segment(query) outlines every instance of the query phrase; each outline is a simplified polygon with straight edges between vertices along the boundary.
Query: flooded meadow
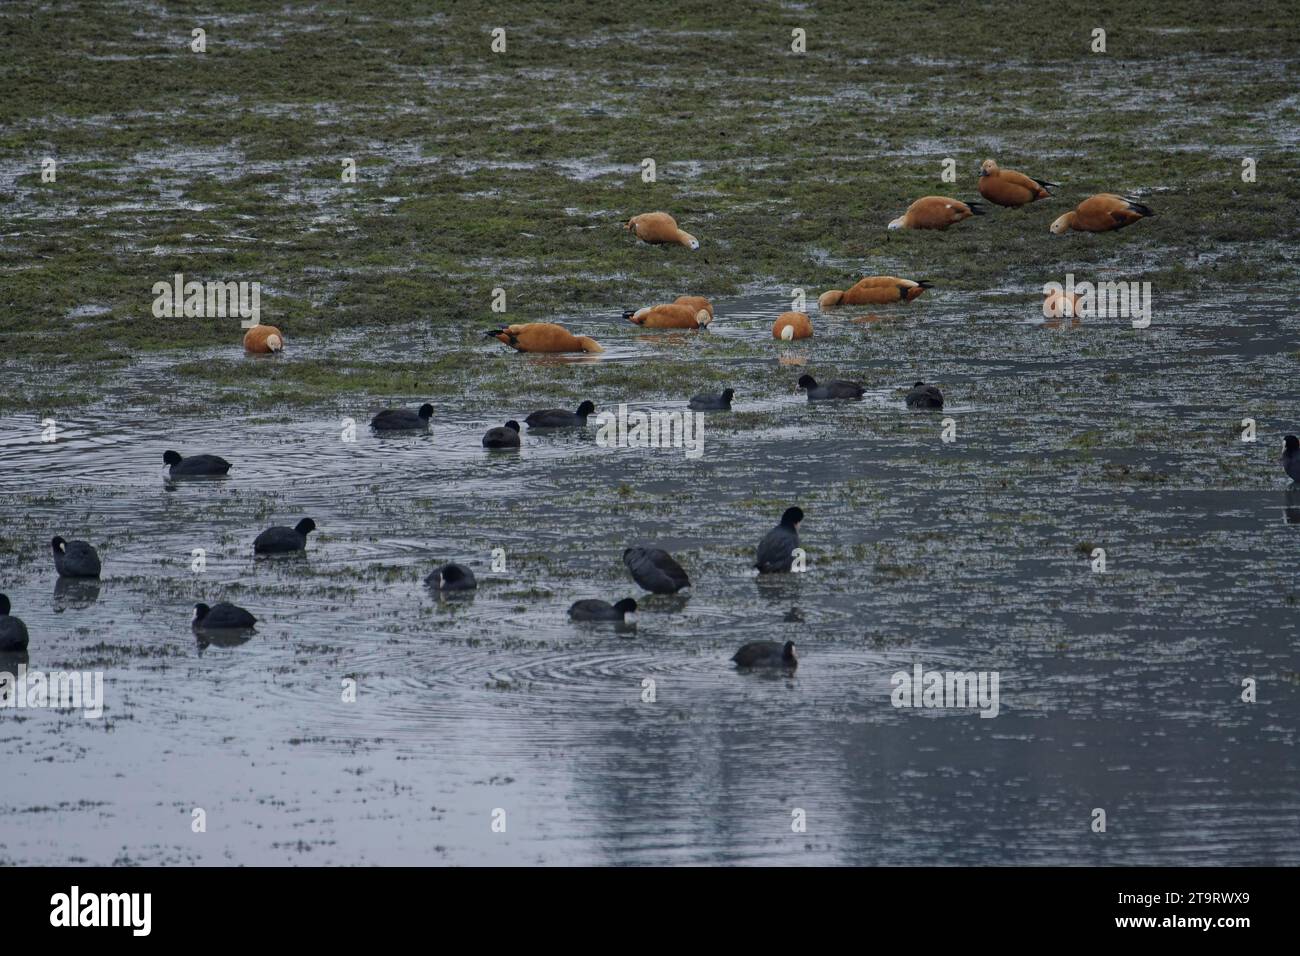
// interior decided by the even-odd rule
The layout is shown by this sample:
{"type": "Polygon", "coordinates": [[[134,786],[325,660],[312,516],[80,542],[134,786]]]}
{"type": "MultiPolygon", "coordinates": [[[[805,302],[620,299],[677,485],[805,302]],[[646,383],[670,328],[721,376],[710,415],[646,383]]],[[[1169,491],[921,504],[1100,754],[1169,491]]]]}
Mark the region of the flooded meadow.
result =
{"type": "MultiPolygon", "coordinates": [[[[34,636],[28,668],[105,671],[105,718],[93,722],[72,711],[14,711],[7,717],[6,852],[12,862],[52,861],[74,832],[78,857],[95,862],[285,863],[548,862],[1095,863],[1296,862],[1296,589],[1291,552],[1300,522],[1300,493],[1284,487],[1272,442],[1242,443],[1236,419],[1253,414],[1263,435],[1282,429],[1285,410],[1266,389],[1230,407],[1205,400],[1233,378],[1266,380],[1297,319],[1265,305],[1225,326],[1226,308],[1185,308],[1176,328],[1047,328],[992,308],[978,320],[919,305],[876,348],[849,316],[822,321],[827,334],[805,347],[761,343],[775,301],[760,297],[718,302],[718,333],[808,364],[740,357],[725,365],[738,392],[732,411],[708,414],[699,461],[676,449],[599,448],[592,433],[526,433],[519,452],[483,450],[482,431],[529,409],[522,404],[440,409],[427,435],[381,438],[362,426],[348,442],[336,416],[262,413],[183,423],[88,409],[47,444],[36,420],[5,419],[3,492],[23,551],[7,555],[6,590],[34,636]],[[928,669],[998,672],[1002,685],[999,715],[895,709],[890,678],[919,662],[928,669]],[[788,502],[801,504],[808,571],[759,579],[751,549],[788,502]],[[621,566],[623,548],[657,541],[688,568],[694,587],[675,596],[644,595],[621,566]],[[53,531],[84,533],[106,558],[102,581],[69,594],[55,583],[45,538],[53,531]],[[228,599],[256,613],[257,633],[232,647],[195,640],[189,608],[228,599]],[[739,674],[728,659],[741,642],[794,639],[801,661],[794,675],[739,674]],[[833,369],[869,383],[858,403],[809,404],[792,384],[801,369],[833,369]],[[221,453],[235,463],[227,479],[167,482],[161,452],[175,445],[221,453]],[[250,540],[266,524],[317,521],[305,555],[255,559],[250,540]],[[635,628],[573,623],[564,612],[575,599],[639,599],[635,628]],[[448,559],[470,564],[481,582],[471,595],[439,597],[422,579],[448,559]],[[942,413],[907,411],[900,390],[922,371],[950,397],[942,413]],[[928,350],[939,336],[956,356],[921,368],[890,356],[928,350]],[[1088,829],[1093,807],[1113,807],[1106,841],[1088,829]],[[1253,706],[1238,699],[1246,676],[1264,688],[1253,706]],[[207,810],[208,832],[190,833],[190,808],[207,810]],[[808,833],[791,832],[791,808],[808,812],[808,833]],[[494,809],[506,809],[507,833],[489,829],[494,809]],[[357,681],[356,702],[342,702],[344,678],[357,681]],[[942,418],[956,422],[956,440],[942,441],[942,418]],[[1009,355],[974,366],[966,353],[1009,355]]],[[[633,341],[598,361],[654,363],[655,344],[633,341]]],[[[674,406],[621,393],[590,393],[598,405],[674,406]]]]}
{"type": "Polygon", "coordinates": [[[0,585],[31,634],[26,655],[0,657],[0,670],[103,672],[103,717],[68,708],[0,708],[0,863],[124,865],[546,864],[1183,865],[1300,864],[1299,490],[1281,469],[1282,436],[1300,430],[1295,142],[1300,32],[1279,4],[1234,24],[1205,4],[1192,16],[1150,4],[1111,15],[1112,59],[1069,67],[1060,51],[1085,42],[1094,16],[1079,9],[1016,50],[992,23],[931,10],[947,49],[850,38],[853,5],[752,4],[747,15],[677,6],[622,22],[577,5],[522,5],[509,17],[478,3],[429,16],[413,3],[289,7],[242,2],[193,11],[108,3],[40,41],[58,4],[0,14],[27,71],[72,63],[40,98],[14,66],[0,70],[23,93],[0,107],[0,585]],[[482,448],[485,430],[544,408],[685,412],[691,396],[732,387],[733,409],[703,414],[703,449],[606,447],[587,429],[524,432],[517,452],[482,448]],[[927,191],[970,197],[985,153],[1067,185],[1045,208],[999,209],[940,233],[887,233],[885,224],[927,191]],[[175,275],[262,281],[262,320],[285,330],[283,355],[245,356],[237,319],[154,319],[150,287],[175,275]],[[1041,286],[1067,276],[1152,282],[1150,327],[1121,318],[1044,319],[1041,286]],[[897,706],[896,675],[924,671],[996,673],[998,711],[897,706]],[[1049,235],[1050,221],[1101,188],[1139,193],[1159,214],[1118,233],[1049,235]],[[911,304],[817,310],[817,294],[874,273],[929,279],[935,286],[911,304]],[[529,320],[557,322],[604,345],[593,356],[516,354],[482,332],[529,320]],[[802,508],[803,573],[757,575],[754,546],[790,505],[802,508]],[[641,330],[621,312],[686,293],[709,296],[715,320],[702,331],[641,330]],[[691,575],[689,590],[652,596],[628,576],[624,548],[665,547],[691,575]],[[629,215],[663,207],[701,239],[700,251],[639,245],[620,228],[629,215]],[[244,606],[259,619],[253,634],[205,639],[190,628],[195,602],[244,606]],[[51,536],[90,541],[104,560],[98,581],[56,577],[51,536]],[[738,672],[731,655],[755,641],[796,642],[797,671],[738,672]],[[309,516],[318,525],[303,554],[254,556],[254,536],[309,516]],[[566,610],[580,598],[638,601],[635,626],[571,622],[566,610]],[[162,460],[166,450],[226,457],[227,478],[171,481],[162,460]],[[382,407],[435,406],[428,432],[379,435],[366,425],[382,407]],[[861,382],[860,401],[808,402],[800,375],[861,382]],[[771,323],[803,294],[815,336],[776,342],[771,323]],[[474,570],[476,591],[441,595],[424,578],[449,560],[474,570]],[[943,389],[943,411],[909,410],[903,396],[920,379],[943,389]],[[503,16],[515,60],[491,60],[489,29],[503,16]],[[191,24],[208,28],[209,61],[186,51],[191,24]],[[806,60],[787,59],[791,26],[810,33],[806,60]],[[325,58],[310,85],[285,58],[325,58]],[[343,156],[359,160],[356,186],[338,184],[343,156]],[[1240,156],[1259,159],[1259,183],[1242,181],[1240,156]],[[58,181],[40,181],[45,154],[59,157],[58,181]],[[946,156],[958,156],[956,184],[938,179],[946,156]],[[641,181],[644,156],[659,157],[657,182],[641,181]]]}

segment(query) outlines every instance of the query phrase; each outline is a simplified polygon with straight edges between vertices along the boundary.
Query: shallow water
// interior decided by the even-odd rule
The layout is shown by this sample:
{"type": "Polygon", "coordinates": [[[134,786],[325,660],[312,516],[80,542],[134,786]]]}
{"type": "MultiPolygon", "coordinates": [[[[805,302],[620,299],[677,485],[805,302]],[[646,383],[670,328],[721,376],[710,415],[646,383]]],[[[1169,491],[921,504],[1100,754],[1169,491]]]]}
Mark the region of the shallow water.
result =
{"type": "MultiPolygon", "coordinates": [[[[607,344],[595,362],[653,363],[662,351],[736,347],[710,364],[735,372],[735,411],[707,416],[704,451],[603,449],[586,433],[525,433],[521,451],[488,453],[478,443],[485,429],[553,402],[439,404],[429,434],[379,438],[364,426],[374,408],[162,419],[116,400],[87,408],[44,444],[36,417],[0,418],[0,495],[7,504],[0,582],[32,634],[29,668],[104,670],[105,719],[51,710],[0,711],[5,773],[0,849],[2,862],[403,863],[755,862],[1244,864],[1300,862],[1295,550],[1300,501],[1278,466],[1281,434],[1294,430],[1296,318],[1291,301],[1160,301],[1150,330],[1109,319],[1049,328],[1027,303],[1026,286],[973,298],[936,290],[909,306],[812,313],[818,336],[803,343],[773,343],[770,321],[790,305],[783,291],[718,302],[715,326],[699,334],[644,333],[609,315],[566,315],[566,324],[607,344]],[[893,708],[890,677],[919,661],[928,669],[999,672],[1000,714],[893,708]],[[809,572],[759,580],[750,569],[754,545],[789,503],[802,505],[809,572]],[[621,567],[622,548],[648,540],[672,550],[696,582],[688,597],[644,596],[621,567]],[[194,601],[231,600],[261,621],[246,644],[200,647],[188,627],[194,601]],[[100,587],[56,588],[47,542],[54,533],[91,540],[106,560],[100,587]],[[728,659],[741,642],[795,639],[802,663],[794,676],[737,674],[728,659]],[[631,596],[642,604],[634,632],[567,621],[572,600],[631,596]],[[164,483],[165,449],[222,454],[235,464],[227,480],[164,483]],[[316,520],[306,556],[254,560],[250,542],[264,526],[316,520]],[[809,405],[793,385],[801,372],[863,381],[862,402],[809,405]],[[471,597],[439,600],[420,583],[442,560],[470,563],[481,584],[471,597]],[[949,400],[944,413],[909,413],[901,396],[916,377],[940,384],[949,400]],[[1245,677],[1258,680],[1258,703],[1240,702],[1245,677]],[[207,833],[190,832],[192,808],[207,811],[207,833]],[[1107,833],[1090,832],[1095,807],[1107,809],[1107,833]],[[1106,573],[1091,571],[1091,548],[1107,550],[1106,573]],[[1245,417],[1257,420],[1258,442],[1239,440],[1245,417]],[[358,680],[357,701],[341,701],[343,678],[358,680]],[[807,811],[807,833],[791,832],[793,809],[807,811]],[[190,570],[194,548],[206,549],[206,571],[190,570]],[[506,833],[490,829],[496,808],[506,811],[506,833]]],[[[590,394],[600,407],[683,409],[691,391],[590,394]]],[[[156,387],[189,355],[159,355],[132,368],[118,393],[156,387]]],[[[529,374],[562,374],[561,366],[503,353],[529,374]]],[[[316,352],[347,348],[342,339],[309,343],[316,352]]]]}

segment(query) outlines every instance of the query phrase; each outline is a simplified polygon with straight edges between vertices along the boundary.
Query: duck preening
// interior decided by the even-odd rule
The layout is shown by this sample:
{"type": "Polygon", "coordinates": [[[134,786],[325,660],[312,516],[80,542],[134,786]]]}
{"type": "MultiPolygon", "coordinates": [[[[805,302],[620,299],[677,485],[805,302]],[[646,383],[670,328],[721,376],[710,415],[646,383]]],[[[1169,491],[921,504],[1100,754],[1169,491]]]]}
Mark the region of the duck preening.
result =
{"type": "Polygon", "coordinates": [[[99,578],[102,567],[100,557],[94,547],[82,540],[65,541],[62,537],[57,536],[52,539],[51,544],[57,573],[61,577],[99,578]]]}

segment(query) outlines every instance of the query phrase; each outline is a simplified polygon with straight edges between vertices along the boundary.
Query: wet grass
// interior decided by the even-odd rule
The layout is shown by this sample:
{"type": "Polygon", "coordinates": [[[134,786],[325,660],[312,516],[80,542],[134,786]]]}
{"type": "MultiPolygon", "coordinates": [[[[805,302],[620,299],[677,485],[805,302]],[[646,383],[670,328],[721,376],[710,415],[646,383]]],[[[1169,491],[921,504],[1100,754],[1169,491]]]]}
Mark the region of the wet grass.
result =
{"type": "Polygon", "coordinates": [[[114,396],[114,381],[150,352],[181,350],[163,373],[188,389],[184,402],[157,390],[116,399],[197,414],[214,405],[260,408],[413,392],[453,394],[468,376],[485,396],[504,398],[520,388],[567,400],[590,390],[722,383],[709,359],[754,356],[754,345],[732,340],[657,355],[659,361],[525,371],[477,333],[503,319],[489,310],[493,288],[505,288],[510,322],[608,315],[607,343],[632,336],[617,311],[690,291],[720,298],[746,290],[839,287],[861,273],[890,272],[934,281],[944,297],[1004,289],[1022,297],[1066,273],[1148,279],[1159,293],[1239,286],[1244,293],[1295,281],[1277,266],[1295,237],[1298,27],[1282,2],[1233,11],[1213,3],[1024,5],[1008,32],[1004,10],[898,3],[862,30],[859,5],[673,4],[603,13],[581,3],[462,4],[433,16],[420,3],[320,4],[307,8],[243,1],[158,8],[113,3],[0,9],[0,169],[0,205],[10,226],[0,241],[0,341],[9,371],[0,410],[49,413],[114,396]],[[293,361],[246,361],[236,319],[153,319],[151,286],[181,271],[187,278],[261,281],[263,319],[286,331],[293,361]],[[889,234],[884,224],[927,192],[975,197],[974,167],[986,156],[1062,184],[1058,200],[1028,210],[1000,210],[942,234],[889,234]],[[1120,234],[1049,237],[1046,224],[1087,194],[1103,190],[1141,193],[1160,215],[1120,234]],[[630,214],[662,207],[703,240],[700,253],[636,245],[619,227],[630,214]],[[353,336],[342,358],[316,354],[337,335],[353,336]],[[1087,52],[1093,27],[1107,29],[1108,53],[1087,52]],[[491,27],[507,28],[507,52],[490,52],[491,27]],[[807,29],[808,53],[790,52],[790,31],[807,29]],[[189,51],[194,26],[207,29],[207,53],[189,51]],[[1258,161],[1258,183],[1240,181],[1244,156],[1258,161]],[[41,182],[40,160],[57,158],[57,182],[41,182]],[[357,160],[358,182],[341,182],[341,158],[357,160]],[[655,158],[658,181],[642,182],[640,161],[655,158]],[[941,162],[956,160],[957,182],[941,182],[941,162]],[[216,348],[222,357],[185,360],[184,351],[216,348]],[[105,307],[102,315],[68,317],[86,304],[105,307]]]}

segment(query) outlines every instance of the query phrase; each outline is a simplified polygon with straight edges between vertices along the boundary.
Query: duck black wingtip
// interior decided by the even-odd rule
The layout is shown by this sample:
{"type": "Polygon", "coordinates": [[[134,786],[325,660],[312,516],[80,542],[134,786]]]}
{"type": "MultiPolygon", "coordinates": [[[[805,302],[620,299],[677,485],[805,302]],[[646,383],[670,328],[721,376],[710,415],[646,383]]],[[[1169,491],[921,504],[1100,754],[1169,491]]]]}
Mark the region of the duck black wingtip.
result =
{"type": "Polygon", "coordinates": [[[979,201],[969,201],[966,204],[971,211],[973,215],[983,215],[987,213],[983,203],[979,201]]]}
{"type": "Polygon", "coordinates": [[[1138,200],[1138,198],[1131,196],[1124,196],[1123,198],[1132,210],[1139,213],[1145,217],[1152,217],[1156,216],[1155,210],[1138,200]]]}

